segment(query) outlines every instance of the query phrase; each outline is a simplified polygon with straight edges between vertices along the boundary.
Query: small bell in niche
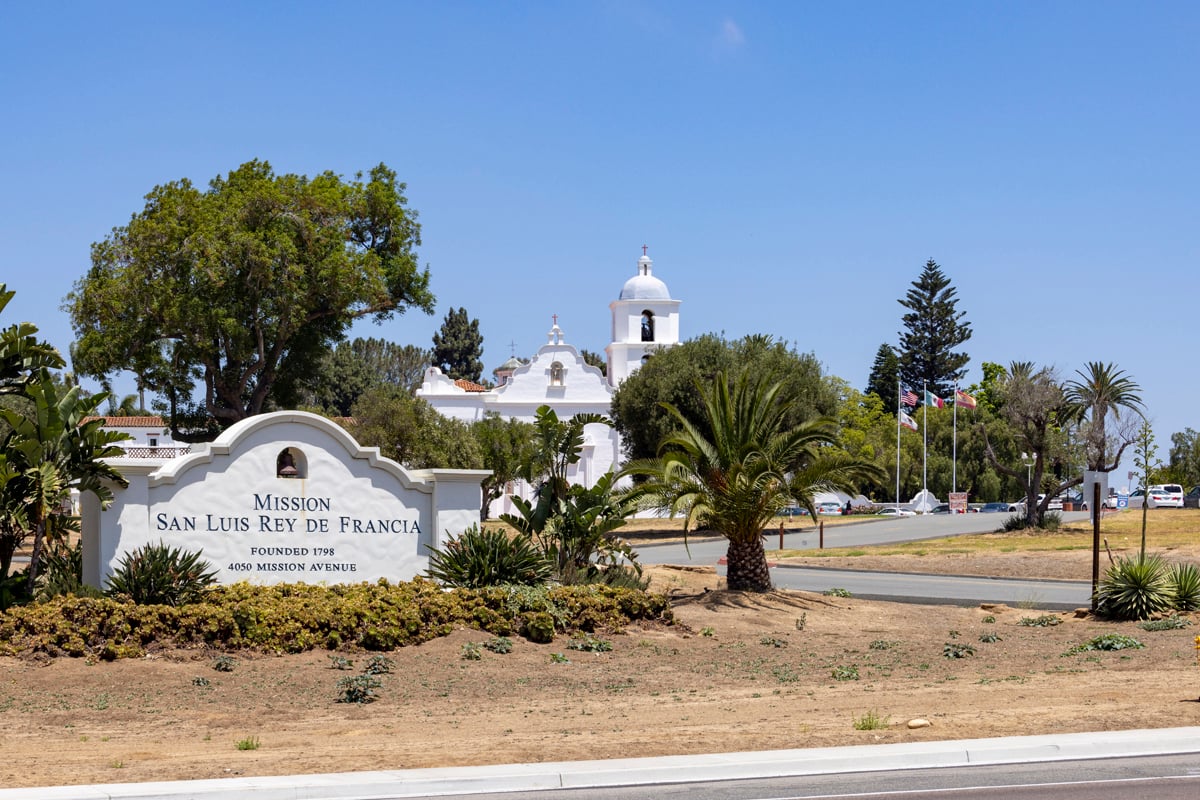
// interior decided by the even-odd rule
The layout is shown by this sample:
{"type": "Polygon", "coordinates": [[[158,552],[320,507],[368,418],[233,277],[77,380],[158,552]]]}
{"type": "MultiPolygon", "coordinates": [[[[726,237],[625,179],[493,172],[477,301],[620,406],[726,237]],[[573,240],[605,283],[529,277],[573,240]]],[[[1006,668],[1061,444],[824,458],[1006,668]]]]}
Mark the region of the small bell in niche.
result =
{"type": "Polygon", "coordinates": [[[289,449],[285,449],[280,456],[277,468],[277,477],[291,479],[299,478],[299,472],[295,466],[294,459],[289,449]]]}

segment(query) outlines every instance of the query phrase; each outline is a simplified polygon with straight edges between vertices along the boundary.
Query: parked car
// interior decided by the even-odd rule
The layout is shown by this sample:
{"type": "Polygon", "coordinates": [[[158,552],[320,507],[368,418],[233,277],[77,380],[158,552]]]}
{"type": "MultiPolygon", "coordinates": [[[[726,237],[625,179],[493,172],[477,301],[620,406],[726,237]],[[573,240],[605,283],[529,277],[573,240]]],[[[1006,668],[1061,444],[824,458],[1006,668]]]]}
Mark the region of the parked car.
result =
{"type": "Polygon", "coordinates": [[[1196,508],[1200,507],[1200,486],[1194,486],[1184,495],[1184,505],[1188,508],[1196,508]]]}
{"type": "Polygon", "coordinates": [[[843,512],[843,506],[837,502],[828,501],[817,504],[816,508],[818,515],[841,515],[843,512]]]}
{"type": "Polygon", "coordinates": [[[1168,507],[1183,507],[1182,493],[1176,495],[1160,487],[1152,486],[1148,491],[1140,489],[1133,492],[1129,497],[1128,508],[1141,508],[1144,502],[1149,508],[1168,507]]]}
{"type": "Polygon", "coordinates": [[[1165,507],[1184,508],[1184,494],[1183,487],[1178,484],[1162,484],[1149,487],[1152,492],[1156,490],[1160,491],[1167,496],[1163,499],[1154,499],[1150,507],[1165,507]]]}
{"type": "Polygon", "coordinates": [[[978,510],[982,513],[1005,513],[1011,511],[1011,504],[1004,502],[987,502],[978,510]]]}
{"type": "Polygon", "coordinates": [[[891,507],[886,507],[877,512],[879,516],[898,517],[908,517],[915,516],[915,512],[907,508],[891,507]]]}
{"type": "MultiPolygon", "coordinates": [[[[1052,498],[1047,506],[1047,511],[1061,511],[1063,507],[1062,499],[1056,496],[1052,498]]],[[[1015,512],[1024,511],[1026,503],[1026,498],[1021,498],[1009,504],[1009,510],[1015,512]]],[[[1037,496],[1037,502],[1040,506],[1046,495],[1043,493],[1037,496]]]]}
{"type": "Polygon", "coordinates": [[[939,504],[932,509],[931,514],[947,514],[951,513],[950,504],[939,504]]]}

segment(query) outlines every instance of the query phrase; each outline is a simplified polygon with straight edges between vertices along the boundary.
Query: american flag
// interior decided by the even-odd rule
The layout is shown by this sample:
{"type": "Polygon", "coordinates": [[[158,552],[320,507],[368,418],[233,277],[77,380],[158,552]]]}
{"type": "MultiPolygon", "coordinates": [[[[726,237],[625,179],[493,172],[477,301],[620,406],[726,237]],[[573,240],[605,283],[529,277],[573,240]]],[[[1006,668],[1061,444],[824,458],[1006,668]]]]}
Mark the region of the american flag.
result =
{"type": "Polygon", "coordinates": [[[912,390],[904,389],[900,400],[901,404],[910,407],[914,407],[919,404],[919,400],[916,394],[912,390]]]}

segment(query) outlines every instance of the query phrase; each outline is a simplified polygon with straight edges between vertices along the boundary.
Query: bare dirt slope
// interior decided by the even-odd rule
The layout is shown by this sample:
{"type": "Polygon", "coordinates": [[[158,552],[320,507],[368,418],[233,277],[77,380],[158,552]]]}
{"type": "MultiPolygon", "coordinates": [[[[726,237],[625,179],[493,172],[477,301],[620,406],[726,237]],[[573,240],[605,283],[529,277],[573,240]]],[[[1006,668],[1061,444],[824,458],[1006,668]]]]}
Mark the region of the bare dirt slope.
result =
{"type": "Polygon", "coordinates": [[[663,569],[655,577],[674,594],[678,625],[604,634],[611,652],[574,651],[565,637],[545,646],[518,639],[507,656],[481,649],[481,660],[463,659],[464,645],[491,640],[490,635],[463,629],[444,639],[391,653],[396,672],[383,676],[378,701],[367,705],[336,703],[338,680],[358,673],[370,654],[346,653],[353,670],[337,670],[327,652],[282,657],[239,653],[232,672],[214,671],[215,652],[164,651],[143,659],[91,664],[82,659],[32,660],[0,659],[1,787],[137,781],[679,754],[1200,724],[1200,675],[1193,641],[1200,627],[1158,632],[1059,613],[1054,627],[1024,627],[1018,622],[1043,615],[1034,609],[928,607],[794,593],[755,596],[717,591],[718,579],[712,571],[663,569]],[[1134,636],[1145,649],[1067,654],[1071,648],[1107,632],[1134,636]],[[878,730],[855,730],[872,714],[886,724],[878,730]],[[914,730],[905,726],[914,717],[932,725],[914,730]],[[257,739],[258,749],[237,748],[257,739]]]}

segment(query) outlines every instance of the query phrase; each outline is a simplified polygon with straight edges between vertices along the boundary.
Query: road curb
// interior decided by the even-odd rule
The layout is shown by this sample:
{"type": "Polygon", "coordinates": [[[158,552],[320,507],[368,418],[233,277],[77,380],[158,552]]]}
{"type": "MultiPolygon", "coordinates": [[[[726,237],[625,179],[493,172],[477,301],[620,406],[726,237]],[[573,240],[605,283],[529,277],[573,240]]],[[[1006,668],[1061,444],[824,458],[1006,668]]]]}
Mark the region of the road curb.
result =
{"type": "Polygon", "coordinates": [[[238,800],[368,800],[558,789],[661,784],[895,770],[1200,753],[1200,727],[1048,735],[665,757],[268,777],[0,790],[0,800],[238,800]]]}

